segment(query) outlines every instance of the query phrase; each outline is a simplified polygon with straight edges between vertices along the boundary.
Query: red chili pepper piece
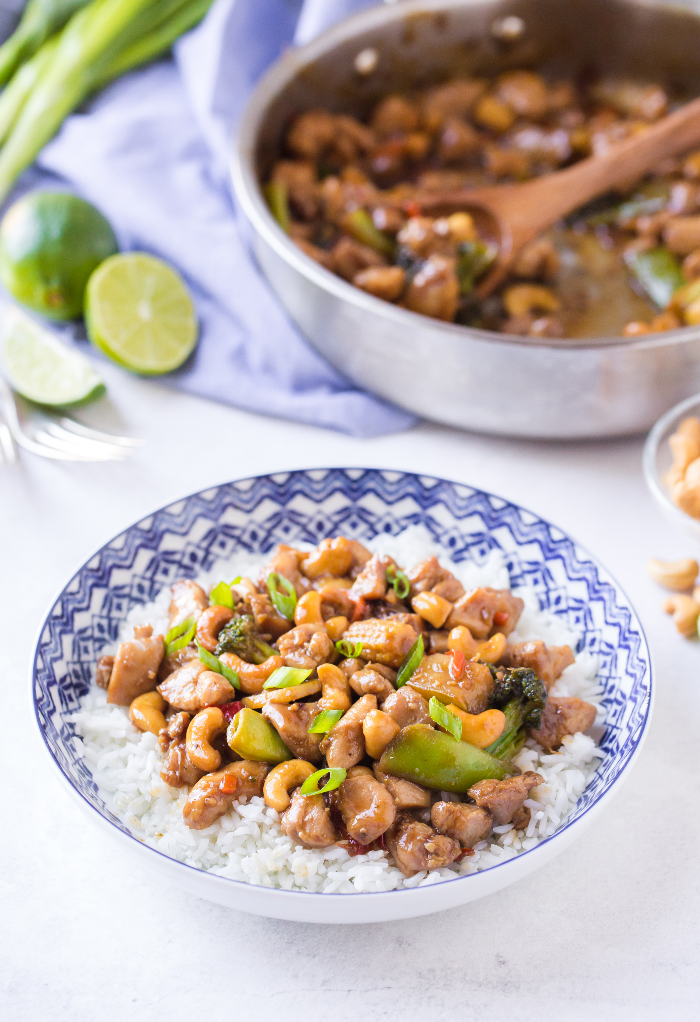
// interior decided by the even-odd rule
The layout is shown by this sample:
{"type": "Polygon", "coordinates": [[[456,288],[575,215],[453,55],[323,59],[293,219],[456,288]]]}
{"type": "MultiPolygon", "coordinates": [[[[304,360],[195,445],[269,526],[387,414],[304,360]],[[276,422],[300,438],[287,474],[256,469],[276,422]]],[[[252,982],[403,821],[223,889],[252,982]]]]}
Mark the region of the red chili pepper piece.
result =
{"type": "Polygon", "coordinates": [[[366,617],[368,610],[367,604],[362,596],[356,601],[354,610],[351,618],[351,622],[355,622],[363,620],[366,617]]]}
{"type": "Polygon", "coordinates": [[[244,707],[242,701],[233,701],[233,702],[219,706],[226,721],[230,722],[238,711],[244,707]]]}
{"type": "Polygon", "coordinates": [[[225,794],[232,794],[236,791],[238,784],[237,778],[230,774],[225,774],[219,785],[220,791],[225,794]]]}
{"type": "Polygon", "coordinates": [[[476,853],[473,848],[464,848],[457,857],[455,861],[461,861],[463,858],[472,856],[476,853]]]}
{"type": "Polygon", "coordinates": [[[508,612],[499,611],[495,613],[493,617],[493,621],[494,625],[498,626],[502,626],[506,624],[510,616],[508,612]]]}
{"type": "Polygon", "coordinates": [[[462,676],[465,665],[465,655],[462,651],[456,650],[450,650],[451,658],[448,670],[450,676],[453,681],[458,682],[462,676]]]}
{"type": "Polygon", "coordinates": [[[403,204],[403,208],[406,214],[410,217],[415,217],[421,215],[421,208],[419,204],[416,200],[412,200],[408,199],[403,204]]]}

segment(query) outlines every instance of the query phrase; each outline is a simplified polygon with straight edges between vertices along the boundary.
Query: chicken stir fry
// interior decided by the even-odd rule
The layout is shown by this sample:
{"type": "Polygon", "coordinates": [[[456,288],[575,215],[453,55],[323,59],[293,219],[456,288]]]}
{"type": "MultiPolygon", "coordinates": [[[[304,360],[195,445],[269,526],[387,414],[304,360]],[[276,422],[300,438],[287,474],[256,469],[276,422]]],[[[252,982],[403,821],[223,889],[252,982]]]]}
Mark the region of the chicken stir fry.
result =
{"type": "Polygon", "coordinates": [[[508,278],[489,299],[478,300],[478,284],[496,258],[493,240],[481,235],[460,192],[483,185],[523,181],[561,169],[585,157],[600,155],[620,141],[647,128],[670,109],[672,99],[661,85],[622,81],[600,81],[584,86],[572,80],[549,81],[531,70],[511,70],[495,78],[457,78],[439,86],[384,98],[373,107],[365,121],[320,109],[307,110],[294,118],[285,136],[283,157],[274,164],[265,187],[269,205],[280,225],[308,256],[369,294],[432,318],[530,337],[590,336],[624,332],[628,337],[700,322],[700,151],[665,163],[643,181],[631,182],[627,193],[605,198],[574,215],[566,226],[535,239],[519,254],[508,278]]]}
{"type": "Polygon", "coordinates": [[[527,827],[529,792],[543,781],[537,772],[521,773],[511,760],[531,734],[548,750],[559,748],[565,736],[589,728],[596,709],[576,698],[548,697],[548,690],[574,658],[569,647],[547,648],[542,642],[508,643],[524,605],[511,591],[481,587],[467,592],[456,577],[431,556],[406,573],[391,557],[373,555],[359,543],[340,537],[323,541],[311,552],[280,546],[258,578],[217,584],[208,595],[192,580],[173,584],[169,634],[155,637],[150,626],[137,626],[134,637],[121,643],[116,655],[99,660],[96,682],[107,689],[107,702],[127,707],[133,725],[158,736],[163,758],[162,778],[170,786],[189,789],[182,817],[193,831],[208,828],[238,799],[260,796],[279,814],[282,831],[305,848],[318,848],[340,843],[354,854],[373,848],[386,849],[406,876],[454,863],[489,835],[493,826],[527,827]]]}

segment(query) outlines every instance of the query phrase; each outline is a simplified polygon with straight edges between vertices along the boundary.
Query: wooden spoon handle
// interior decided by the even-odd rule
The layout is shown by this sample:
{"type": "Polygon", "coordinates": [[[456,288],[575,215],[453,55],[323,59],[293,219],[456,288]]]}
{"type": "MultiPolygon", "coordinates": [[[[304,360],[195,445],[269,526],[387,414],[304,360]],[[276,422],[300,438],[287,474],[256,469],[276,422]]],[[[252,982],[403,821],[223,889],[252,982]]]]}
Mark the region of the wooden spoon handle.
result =
{"type": "Polygon", "coordinates": [[[558,219],[565,216],[592,199],[616,187],[627,184],[642,176],[665,158],[676,155],[700,144],[700,99],[696,99],[645,130],[613,145],[607,153],[589,158],[561,171],[535,179],[522,185],[503,188],[494,207],[511,224],[514,250],[558,219]]]}

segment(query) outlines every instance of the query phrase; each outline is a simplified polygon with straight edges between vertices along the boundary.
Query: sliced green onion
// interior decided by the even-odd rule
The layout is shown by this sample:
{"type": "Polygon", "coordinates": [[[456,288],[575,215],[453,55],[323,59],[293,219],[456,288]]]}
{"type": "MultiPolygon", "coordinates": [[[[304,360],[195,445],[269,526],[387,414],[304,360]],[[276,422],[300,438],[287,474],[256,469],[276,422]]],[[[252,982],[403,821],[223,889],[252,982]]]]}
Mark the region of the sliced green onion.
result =
{"type": "Polygon", "coordinates": [[[210,605],[220,605],[233,610],[234,604],[231,588],[231,585],[221,581],[213,588],[210,594],[210,605]]]}
{"type": "Polygon", "coordinates": [[[308,733],[324,734],[331,730],[338,722],[342,716],[344,711],[336,709],[322,711],[315,719],[308,729],[308,733]]]}
{"type": "Polygon", "coordinates": [[[398,673],[396,683],[397,688],[401,687],[408,681],[419,665],[423,658],[424,654],[424,643],[422,635],[419,635],[400,667],[398,673]]]}
{"type": "Polygon", "coordinates": [[[363,643],[361,642],[354,644],[348,640],[340,639],[335,644],[337,650],[346,658],[354,658],[359,657],[363,647],[363,643]]]}
{"type": "Polygon", "coordinates": [[[165,638],[165,654],[166,656],[176,652],[183,648],[191,642],[196,632],[196,621],[191,617],[170,629],[165,638]]]}
{"type": "Polygon", "coordinates": [[[287,186],[281,182],[269,182],[264,189],[264,194],[271,212],[278,224],[285,233],[289,233],[290,223],[290,217],[287,186]]]}
{"type": "Polygon", "coordinates": [[[287,687],[294,687],[303,683],[312,673],[312,669],[300,669],[288,667],[282,667],[275,670],[263,685],[264,690],[279,689],[287,687]]]}
{"type": "Polygon", "coordinates": [[[457,741],[461,741],[462,727],[462,721],[455,715],[441,702],[434,696],[429,700],[429,712],[432,719],[438,724],[446,729],[457,741]]]}
{"type": "Polygon", "coordinates": [[[324,768],[314,773],[307,778],[302,785],[300,791],[302,795],[310,795],[321,794],[338,788],[343,782],[347,775],[347,771],[342,768],[324,768]],[[320,788],[316,787],[320,781],[326,775],[328,775],[328,780],[324,786],[320,788]]]}
{"type": "Polygon", "coordinates": [[[227,667],[220,659],[200,645],[198,645],[198,650],[199,660],[212,671],[221,675],[235,688],[240,688],[240,681],[238,673],[227,667]]]}
{"type": "Polygon", "coordinates": [[[372,248],[383,255],[389,256],[393,253],[394,245],[390,237],[376,227],[370,214],[364,208],[358,208],[344,215],[341,224],[342,229],[358,241],[372,248]]]}
{"type": "Polygon", "coordinates": [[[386,572],[386,578],[394,590],[399,599],[406,599],[410,590],[410,582],[406,574],[402,570],[397,568],[393,565],[389,565],[386,572]]]}
{"type": "Polygon", "coordinates": [[[267,583],[267,587],[272,601],[277,610],[288,620],[293,620],[297,601],[297,597],[296,592],[292,584],[283,576],[275,572],[268,574],[267,583]]]}

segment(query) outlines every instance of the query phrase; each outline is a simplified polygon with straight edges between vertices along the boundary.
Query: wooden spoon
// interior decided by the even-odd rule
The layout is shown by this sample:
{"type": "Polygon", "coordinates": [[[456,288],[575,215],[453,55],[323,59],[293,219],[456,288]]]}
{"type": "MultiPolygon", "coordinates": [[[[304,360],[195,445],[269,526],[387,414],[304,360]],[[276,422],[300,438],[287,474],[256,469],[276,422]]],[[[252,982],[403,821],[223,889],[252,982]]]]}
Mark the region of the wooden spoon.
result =
{"type": "Polygon", "coordinates": [[[563,170],[520,184],[497,185],[421,196],[417,201],[423,213],[441,215],[464,209],[473,214],[479,233],[497,244],[499,250],[495,265],[477,289],[479,297],[486,297],[502,281],[521,248],[553,223],[599,195],[639,179],[664,159],[688,150],[700,143],[700,99],[696,99],[663,118],[643,131],[615,144],[605,155],[591,157],[563,170]]]}

